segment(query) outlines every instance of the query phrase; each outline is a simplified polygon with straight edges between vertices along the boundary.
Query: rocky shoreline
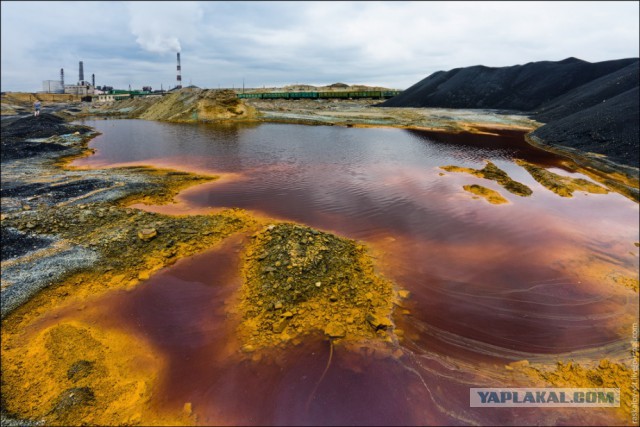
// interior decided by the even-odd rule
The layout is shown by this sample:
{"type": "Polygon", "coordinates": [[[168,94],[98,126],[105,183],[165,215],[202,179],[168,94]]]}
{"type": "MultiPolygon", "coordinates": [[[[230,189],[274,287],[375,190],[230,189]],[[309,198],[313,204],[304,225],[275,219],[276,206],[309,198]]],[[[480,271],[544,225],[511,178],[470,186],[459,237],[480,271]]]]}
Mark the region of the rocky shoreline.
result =
{"type": "MultiPolygon", "coordinates": [[[[8,242],[2,253],[3,264],[9,258],[23,257],[30,252],[42,252],[45,248],[64,247],[55,236],[64,231],[61,227],[42,228],[38,213],[54,212],[61,207],[66,207],[67,224],[78,224],[79,228],[89,228],[95,219],[96,208],[110,213],[109,206],[94,207],[100,204],[122,204],[122,200],[145,196],[156,201],[168,202],[180,189],[215,178],[174,171],[159,171],[143,167],[136,167],[82,170],[70,170],[64,166],[74,158],[90,154],[87,142],[97,134],[89,128],[66,123],[71,120],[90,115],[113,116],[120,108],[121,102],[98,110],[93,106],[78,108],[71,106],[54,115],[46,113],[37,118],[29,116],[14,121],[4,120],[2,124],[2,183],[1,198],[3,241],[8,242]]],[[[470,132],[481,133],[504,129],[535,130],[537,123],[519,115],[505,115],[478,110],[413,109],[409,108],[387,109],[370,108],[375,101],[348,101],[319,103],[314,101],[252,100],[243,111],[257,111],[244,119],[258,121],[351,126],[386,126],[454,132],[470,132]]],[[[622,193],[633,200],[638,200],[637,169],[613,164],[604,160],[596,162],[576,150],[568,153],[530,136],[529,142],[544,149],[568,156],[584,169],[578,171],[587,174],[609,188],[622,193]]],[[[3,291],[2,318],[22,301],[27,300],[31,292],[19,292],[13,297],[14,287],[5,284],[14,282],[27,283],[31,280],[16,280],[11,262],[3,271],[3,291]]],[[[36,265],[58,259],[70,269],[86,266],[83,260],[95,259],[88,248],[60,249],[53,255],[34,261],[36,265]]],[[[52,282],[61,276],[44,268],[43,273],[52,282]]],[[[131,111],[116,116],[123,117],[135,117],[139,116],[131,111]]],[[[32,274],[34,278],[39,276],[37,267],[32,274]]],[[[32,289],[42,289],[42,284],[32,289]]],[[[192,103],[198,100],[192,96],[192,103]]]]}
{"type": "MultiPolygon", "coordinates": [[[[235,233],[270,233],[273,227],[237,208],[209,215],[170,216],[128,208],[133,201],[140,200],[157,204],[168,203],[182,189],[218,178],[178,171],[138,167],[80,170],[67,167],[72,159],[89,154],[88,142],[98,134],[90,128],[67,123],[78,118],[92,116],[169,119],[166,115],[177,116],[182,121],[242,120],[348,126],[383,126],[456,132],[490,133],[502,129],[534,130],[539,124],[521,115],[502,115],[495,112],[478,110],[414,109],[372,109],[374,102],[252,101],[241,107],[223,97],[223,107],[199,103],[199,98],[190,94],[183,110],[175,109],[175,101],[155,117],[149,105],[128,110],[119,103],[97,109],[92,106],[68,106],[55,114],[44,113],[39,117],[12,118],[2,121],[2,153],[1,224],[3,244],[2,255],[2,330],[19,330],[32,319],[61,304],[111,289],[130,289],[158,270],[184,257],[195,254],[213,246],[235,233]],[[215,111],[205,118],[198,108],[215,111]],[[229,116],[229,109],[240,113],[229,116]]],[[[637,169],[617,169],[614,164],[607,169],[592,164],[591,176],[637,201],[637,169]]],[[[278,263],[291,256],[283,253],[274,258],[255,256],[256,268],[271,274],[278,263]]],[[[24,425],[30,422],[16,421],[2,396],[2,425],[24,425]]],[[[63,423],[71,419],[63,406],[57,405],[47,420],[63,423]]],[[[382,300],[378,304],[383,315],[374,321],[376,334],[392,328],[380,319],[388,314],[382,300]]],[[[287,324],[294,315],[302,318],[303,312],[297,305],[294,310],[279,309],[287,324]]],[[[352,326],[332,325],[328,333],[338,339],[352,326]]],[[[3,339],[3,353],[19,354],[22,350],[13,346],[12,341],[3,339]]],[[[375,296],[369,297],[365,290],[358,290],[354,302],[376,300],[375,296]]],[[[274,314],[268,321],[270,334],[283,321],[274,314]]],[[[70,388],[58,396],[60,402],[75,392],[70,388]]],[[[281,225],[274,230],[285,234],[292,231],[281,225]]],[[[323,284],[324,279],[313,277],[308,282],[318,283],[323,284]]],[[[249,344],[255,348],[263,344],[257,341],[249,344]]],[[[335,237],[321,235],[329,243],[335,237]]],[[[247,302],[258,297],[248,293],[247,302]]],[[[384,291],[391,295],[390,287],[385,284],[384,291]]],[[[313,230],[303,229],[315,239],[313,230]]],[[[252,272],[253,281],[260,274],[252,272]]]]}

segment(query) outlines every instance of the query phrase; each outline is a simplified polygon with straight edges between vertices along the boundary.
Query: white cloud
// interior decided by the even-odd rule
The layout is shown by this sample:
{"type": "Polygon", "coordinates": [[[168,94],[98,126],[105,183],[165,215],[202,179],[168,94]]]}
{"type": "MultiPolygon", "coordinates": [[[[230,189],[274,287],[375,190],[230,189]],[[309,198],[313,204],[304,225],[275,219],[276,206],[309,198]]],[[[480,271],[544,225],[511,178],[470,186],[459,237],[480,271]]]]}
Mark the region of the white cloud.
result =
{"type": "Polygon", "coordinates": [[[127,4],[130,29],[140,47],[150,52],[156,53],[179,52],[181,48],[181,41],[194,41],[197,37],[203,14],[201,6],[196,2],[132,2],[127,4]]]}

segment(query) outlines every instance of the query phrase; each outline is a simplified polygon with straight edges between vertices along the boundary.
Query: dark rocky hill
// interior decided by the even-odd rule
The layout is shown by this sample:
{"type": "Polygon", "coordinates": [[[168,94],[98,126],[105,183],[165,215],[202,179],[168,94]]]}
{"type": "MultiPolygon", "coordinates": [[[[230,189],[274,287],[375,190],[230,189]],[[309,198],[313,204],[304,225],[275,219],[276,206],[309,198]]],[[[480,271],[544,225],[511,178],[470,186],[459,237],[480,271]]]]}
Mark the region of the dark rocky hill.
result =
{"type": "Polygon", "coordinates": [[[623,68],[587,83],[567,92],[544,104],[536,108],[535,119],[542,122],[547,122],[568,116],[584,109],[608,102],[608,100],[631,90],[638,88],[638,77],[640,68],[640,64],[638,60],[623,68]]]}
{"type": "Polygon", "coordinates": [[[603,154],[613,162],[638,168],[639,156],[639,126],[638,105],[640,97],[639,86],[636,87],[584,109],[579,109],[574,113],[551,121],[534,131],[532,135],[552,144],[574,148],[582,151],[603,154]]]}
{"type": "Polygon", "coordinates": [[[638,88],[639,84],[639,58],[632,58],[592,63],[573,58],[557,62],[545,61],[500,68],[477,66],[437,72],[412,86],[399,95],[382,103],[381,107],[426,107],[515,110],[526,113],[533,118],[546,124],[532,134],[552,145],[579,149],[605,155],[610,161],[638,168],[639,108],[638,88]]]}

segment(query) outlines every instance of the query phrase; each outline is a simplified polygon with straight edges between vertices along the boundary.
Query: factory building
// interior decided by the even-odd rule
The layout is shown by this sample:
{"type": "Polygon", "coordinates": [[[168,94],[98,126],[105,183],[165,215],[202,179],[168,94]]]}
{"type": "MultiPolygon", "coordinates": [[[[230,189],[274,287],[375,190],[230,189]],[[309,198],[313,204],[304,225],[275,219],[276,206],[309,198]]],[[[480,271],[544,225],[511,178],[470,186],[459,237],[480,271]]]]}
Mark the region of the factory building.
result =
{"type": "Polygon", "coordinates": [[[60,94],[64,93],[64,71],[62,68],[60,71],[60,80],[47,80],[43,81],[43,88],[42,92],[47,93],[60,94]]]}
{"type": "Polygon", "coordinates": [[[86,81],[84,77],[83,61],[79,61],[79,78],[77,84],[64,84],[64,69],[60,70],[60,80],[43,80],[42,87],[44,93],[69,94],[81,96],[90,96],[100,92],[95,90],[95,74],[92,74],[91,82],[86,81]]]}
{"type": "Polygon", "coordinates": [[[65,85],[64,89],[64,93],[67,94],[72,94],[82,96],[92,95],[94,92],[93,88],[88,84],[83,84],[85,85],[65,85]]]}
{"type": "Polygon", "coordinates": [[[64,87],[59,80],[45,80],[42,84],[42,91],[45,93],[60,94],[64,93],[64,87]]]}
{"type": "MultiPolygon", "coordinates": [[[[47,80],[43,81],[43,92],[48,93],[62,93],[75,95],[92,99],[97,102],[111,102],[123,99],[140,96],[160,96],[165,92],[162,90],[153,92],[151,86],[143,86],[142,91],[138,90],[132,90],[130,85],[128,91],[119,91],[107,86],[97,87],[95,81],[95,74],[91,74],[91,81],[86,81],[84,77],[84,66],[83,61],[79,61],[78,76],[78,80],[76,84],[64,84],[64,70],[60,69],[60,80],[47,80]]],[[[176,86],[171,90],[178,90],[182,88],[180,53],[178,52],[176,57],[177,61],[176,68],[176,86]]]]}
{"type": "Polygon", "coordinates": [[[92,75],[92,82],[85,81],[84,76],[84,70],[83,63],[81,60],[79,63],[79,76],[78,83],[74,85],[64,85],[64,93],[68,94],[72,94],[82,96],[95,95],[95,75],[92,75]]]}

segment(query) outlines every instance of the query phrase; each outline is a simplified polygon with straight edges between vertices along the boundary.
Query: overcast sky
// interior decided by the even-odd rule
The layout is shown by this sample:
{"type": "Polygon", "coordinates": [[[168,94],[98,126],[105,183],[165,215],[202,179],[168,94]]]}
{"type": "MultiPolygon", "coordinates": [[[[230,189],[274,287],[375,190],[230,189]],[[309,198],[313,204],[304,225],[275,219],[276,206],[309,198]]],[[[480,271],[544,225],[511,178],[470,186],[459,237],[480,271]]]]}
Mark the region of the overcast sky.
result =
{"type": "Polygon", "coordinates": [[[109,85],[119,88],[151,86],[155,89],[173,87],[176,83],[176,52],[181,51],[183,85],[193,84],[204,88],[241,87],[244,78],[246,87],[279,86],[298,83],[321,85],[338,82],[375,85],[404,89],[436,71],[475,65],[506,66],[542,60],[558,61],[571,56],[592,62],[639,56],[639,2],[262,2],[55,2],[1,1],[1,85],[3,91],[37,91],[42,89],[42,80],[58,80],[60,68],[65,69],[65,84],[78,82],[78,61],[84,61],[85,81],[95,72],[97,85],[109,85]]]}

